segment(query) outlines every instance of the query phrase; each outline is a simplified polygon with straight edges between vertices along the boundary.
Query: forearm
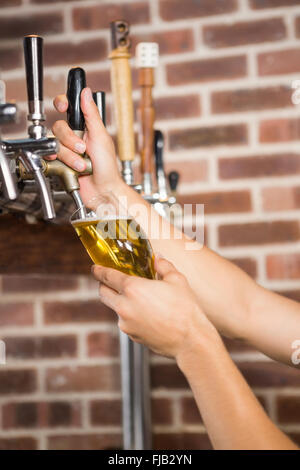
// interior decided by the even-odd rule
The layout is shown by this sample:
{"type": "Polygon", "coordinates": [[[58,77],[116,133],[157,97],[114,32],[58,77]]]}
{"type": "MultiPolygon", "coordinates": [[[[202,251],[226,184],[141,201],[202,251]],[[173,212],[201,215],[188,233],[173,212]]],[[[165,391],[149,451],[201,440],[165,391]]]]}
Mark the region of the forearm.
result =
{"type": "Polygon", "coordinates": [[[242,376],[232,361],[221,341],[216,335],[203,336],[199,331],[199,343],[194,345],[177,358],[178,366],[185,375],[191,387],[201,415],[212,443],[215,449],[231,449],[240,450],[269,449],[273,450],[280,449],[297,449],[296,445],[273,424],[266,414],[242,376]]]}
{"type": "Polygon", "coordinates": [[[158,215],[154,209],[133,190],[124,184],[120,184],[111,188],[118,198],[126,197],[129,211],[141,204],[142,212],[132,214],[145,231],[155,252],[161,254],[175,265],[177,269],[185,275],[194,291],[199,299],[201,306],[209,318],[221,333],[229,337],[247,339],[247,325],[249,314],[249,307],[258,287],[254,281],[239,268],[202,245],[198,244],[196,250],[190,251],[186,249],[186,243],[191,243],[190,239],[173,227],[169,222],[158,215]],[[161,237],[153,237],[153,234],[162,234],[163,229],[170,230],[171,235],[168,240],[161,237]],[[179,236],[175,237],[176,231],[179,236]]]}
{"type": "Polygon", "coordinates": [[[267,291],[259,286],[246,274],[242,270],[204,246],[198,244],[197,249],[192,251],[186,250],[186,243],[192,242],[186,236],[174,237],[176,230],[167,220],[161,218],[151,206],[143,200],[141,196],[125,184],[119,184],[112,189],[118,197],[126,197],[129,211],[141,204],[142,212],[132,214],[144,229],[151,243],[155,253],[159,253],[172,262],[180,272],[186,276],[190,285],[198,297],[200,304],[205,313],[221,334],[247,342],[270,357],[291,365],[292,343],[295,339],[300,339],[300,309],[297,303],[267,291]],[[171,233],[170,239],[152,236],[163,232],[163,228],[171,233]]]}

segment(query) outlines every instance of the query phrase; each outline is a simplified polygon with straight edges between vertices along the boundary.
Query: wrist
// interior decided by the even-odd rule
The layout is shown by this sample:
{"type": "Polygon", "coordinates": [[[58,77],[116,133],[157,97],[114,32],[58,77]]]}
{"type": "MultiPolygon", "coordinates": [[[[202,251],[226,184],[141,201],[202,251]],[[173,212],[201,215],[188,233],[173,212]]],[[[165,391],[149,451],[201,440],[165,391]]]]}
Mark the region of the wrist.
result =
{"type": "Polygon", "coordinates": [[[219,354],[225,349],[221,338],[215,327],[207,320],[207,324],[203,329],[203,326],[193,329],[192,333],[187,340],[185,345],[181,349],[176,357],[176,361],[179,368],[186,376],[192,369],[195,365],[197,369],[214,355],[219,354]]]}

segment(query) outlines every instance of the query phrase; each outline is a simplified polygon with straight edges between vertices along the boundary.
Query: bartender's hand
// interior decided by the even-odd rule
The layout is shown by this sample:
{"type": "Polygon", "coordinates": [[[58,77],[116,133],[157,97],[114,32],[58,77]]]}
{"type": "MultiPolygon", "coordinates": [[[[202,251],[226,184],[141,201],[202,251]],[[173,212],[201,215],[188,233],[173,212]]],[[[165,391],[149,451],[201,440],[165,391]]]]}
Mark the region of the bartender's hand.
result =
{"type": "MultiPolygon", "coordinates": [[[[85,164],[81,156],[85,151],[91,159],[93,166],[93,175],[80,177],[80,192],[85,204],[91,199],[103,191],[113,189],[114,185],[122,182],[118,168],[113,141],[107,132],[99,114],[97,106],[94,102],[90,88],[85,88],[81,94],[81,108],[84,115],[86,126],[86,131],[83,139],[81,139],[71,130],[66,121],[62,120],[56,121],[53,126],[52,131],[60,143],[60,148],[57,157],[69,166],[78,171],[83,171],[85,168],[85,164]]],[[[68,107],[68,101],[66,95],[58,95],[54,100],[54,106],[60,113],[65,113],[68,107]]]]}
{"type": "Polygon", "coordinates": [[[178,359],[180,355],[185,353],[197,343],[201,344],[205,337],[220,339],[218,334],[199,306],[197,300],[186,279],[169,261],[156,257],[155,268],[162,280],[153,280],[127,275],[117,270],[100,266],[93,266],[92,271],[95,278],[100,281],[100,297],[102,302],[114,310],[119,316],[119,328],[137,342],[145,344],[155,352],[162,355],[178,359]]]}

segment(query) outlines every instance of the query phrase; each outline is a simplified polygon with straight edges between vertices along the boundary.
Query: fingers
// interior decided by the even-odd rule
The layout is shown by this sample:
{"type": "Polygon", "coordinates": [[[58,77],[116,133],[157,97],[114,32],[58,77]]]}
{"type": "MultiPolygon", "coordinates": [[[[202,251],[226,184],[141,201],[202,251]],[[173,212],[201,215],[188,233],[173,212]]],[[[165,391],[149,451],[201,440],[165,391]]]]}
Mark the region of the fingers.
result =
{"type": "Polygon", "coordinates": [[[58,112],[66,112],[68,107],[68,102],[67,98],[65,94],[61,94],[61,95],[56,96],[54,100],[53,101],[54,106],[58,112]]]}
{"type": "Polygon", "coordinates": [[[107,286],[113,289],[120,294],[123,292],[125,284],[130,276],[127,275],[117,270],[110,268],[106,268],[99,266],[94,265],[92,268],[92,273],[96,279],[103,283],[107,286]]]}
{"type": "Polygon", "coordinates": [[[102,121],[97,107],[93,99],[92,93],[90,88],[84,88],[81,93],[81,108],[84,115],[86,127],[91,136],[97,136],[102,131],[106,131],[102,121]]]}
{"type": "Polygon", "coordinates": [[[170,262],[165,259],[158,256],[156,256],[155,259],[155,267],[158,274],[163,278],[167,276],[168,274],[172,273],[176,273],[177,271],[174,265],[170,262]]]}
{"type": "Polygon", "coordinates": [[[57,139],[59,140],[61,145],[58,156],[65,163],[78,171],[82,171],[85,169],[86,165],[84,161],[79,154],[83,154],[86,150],[86,146],[83,140],[76,136],[65,121],[59,120],[54,123],[52,130],[57,139]]]}
{"type": "Polygon", "coordinates": [[[110,308],[116,311],[118,308],[120,297],[121,296],[112,289],[103,284],[100,284],[99,292],[100,298],[101,301],[110,308]]]}

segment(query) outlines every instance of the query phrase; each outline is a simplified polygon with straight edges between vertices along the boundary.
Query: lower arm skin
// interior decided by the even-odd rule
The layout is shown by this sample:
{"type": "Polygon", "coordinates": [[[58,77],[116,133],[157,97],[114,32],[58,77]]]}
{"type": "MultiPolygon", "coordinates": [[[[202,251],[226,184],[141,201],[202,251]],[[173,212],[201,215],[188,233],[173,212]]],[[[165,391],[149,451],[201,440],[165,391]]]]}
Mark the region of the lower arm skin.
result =
{"type": "Polygon", "coordinates": [[[264,411],[231,359],[217,334],[202,335],[200,330],[196,335],[198,340],[177,357],[177,364],[186,377],[191,387],[203,420],[212,443],[214,449],[241,450],[260,450],[264,449],[273,450],[296,450],[297,446],[273,424],[264,411]]]}
{"type": "MultiPolygon", "coordinates": [[[[292,342],[296,339],[300,339],[300,309],[297,303],[267,291],[256,284],[247,274],[231,263],[207,248],[200,245],[198,250],[190,251],[186,250],[185,242],[190,241],[185,235],[180,239],[152,238],[149,221],[161,230],[163,226],[169,229],[170,225],[168,221],[162,219],[148,203],[144,201],[142,197],[124,183],[120,182],[114,186],[106,189],[113,191],[118,198],[127,197],[128,210],[137,205],[142,205],[143,211],[139,214],[132,214],[146,232],[155,253],[159,253],[172,262],[178,270],[185,275],[198,298],[201,306],[207,316],[222,335],[246,341],[267,355],[277,360],[291,364],[292,342]]],[[[172,225],[171,233],[179,232],[172,225]]]]}

